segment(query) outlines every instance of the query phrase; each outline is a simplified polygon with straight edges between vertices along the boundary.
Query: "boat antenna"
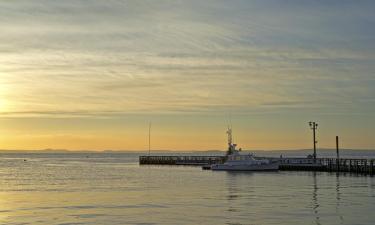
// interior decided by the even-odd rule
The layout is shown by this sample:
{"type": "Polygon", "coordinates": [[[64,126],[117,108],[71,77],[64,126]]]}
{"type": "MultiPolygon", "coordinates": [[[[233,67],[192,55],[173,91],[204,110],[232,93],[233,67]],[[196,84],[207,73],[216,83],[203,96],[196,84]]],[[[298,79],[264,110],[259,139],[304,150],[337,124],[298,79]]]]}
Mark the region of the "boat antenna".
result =
{"type": "Polygon", "coordinates": [[[151,147],[151,130],[152,124],[153,123],[149,122],[149,141],[148,139],[149,143],[148,142],[149,146],[149,155],[150,157],[151,147]]]}
{"type": "Polygon", "coordinates": [[[230,125],[229,124],[227,132],[228,138],[228,148],[227,155],[228,155],[232,154],[233,148],[233,144],[232,133],[232,129],[230,125]]]}
{"type": "Polygon", "coordinates": [[[227,135],[228,133],[228,145],[231,146],[233,142],[232,137],[232,130],[231,126],[228,126],[227,135]]]}
{"type": "Polygon", "coordinates": [[[231,139],[231,146],[234,142],[235,144],[234,138],[232,132],[232,115],[233,114],[229,113],[229,126],[228,126],[230,129],[231,135],[230,133],[231,137],[230,136],[231,139]]]}

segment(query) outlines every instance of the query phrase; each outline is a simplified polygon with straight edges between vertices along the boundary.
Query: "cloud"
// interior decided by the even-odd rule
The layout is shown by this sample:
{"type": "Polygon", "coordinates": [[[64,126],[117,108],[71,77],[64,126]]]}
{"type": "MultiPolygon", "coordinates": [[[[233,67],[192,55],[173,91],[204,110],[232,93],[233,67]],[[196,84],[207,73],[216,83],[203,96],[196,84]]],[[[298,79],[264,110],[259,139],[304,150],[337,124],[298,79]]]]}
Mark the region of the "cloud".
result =
{"type": "Polygon", "coordinates": [[[35,1],[0,1],[0,26],[3,31],[0,39],[0,97],[8,100],[7,107],[1,108],[2,116],[104,116],[126,113],[140,113],[144,111],[159,113],[213,113],[229,110],[243,112],[261,111],[270,108],[274,110],[302,109],[309,107],[332,109],[343,107],[366,109],[366,113],[372,113],[374,108],[364,107],[366,100],[375,97],[373,85],[375,66],[374,33],[372,29],[375,19],[370,9],[374,4],[370,0],[357,3],[333,1],[328,4],[306,1],[207,1],[203,2],[193,1],[48,1],[39,0],[35,1]]]}

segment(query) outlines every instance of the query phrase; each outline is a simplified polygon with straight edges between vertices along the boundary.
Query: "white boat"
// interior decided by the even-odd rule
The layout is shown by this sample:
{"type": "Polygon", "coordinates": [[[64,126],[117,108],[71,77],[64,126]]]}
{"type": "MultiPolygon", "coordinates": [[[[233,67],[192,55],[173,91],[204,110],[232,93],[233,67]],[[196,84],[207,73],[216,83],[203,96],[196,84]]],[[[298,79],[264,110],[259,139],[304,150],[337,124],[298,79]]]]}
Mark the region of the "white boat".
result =
{"type": "Polygon", "coordinates": [[[211,165],[211,170],[237,171],[273,171],[279,169],[279,161],[273,161],[266,159],[255,159],[253,154],[249,154],[245,155],[240,154],[241,149],[237,150],[236,145],[232,143],[232,132],[231,128],[228,128],[228,146],[227,159],[224,163],[216,164],[211,165]]]}
{"type": "Polygon", "coordinates": [[[279,168],[279,162],[273,162],[267,159],[255,159],[253,155],[252,154],[244,155],[239,154],[237,150],[233,153],[234,154],[228,155],[227,161],[221,164],[215,164],[211,165],[211,170],[215,170],[236,171],[261,171],[278,170],[279,168]]]}

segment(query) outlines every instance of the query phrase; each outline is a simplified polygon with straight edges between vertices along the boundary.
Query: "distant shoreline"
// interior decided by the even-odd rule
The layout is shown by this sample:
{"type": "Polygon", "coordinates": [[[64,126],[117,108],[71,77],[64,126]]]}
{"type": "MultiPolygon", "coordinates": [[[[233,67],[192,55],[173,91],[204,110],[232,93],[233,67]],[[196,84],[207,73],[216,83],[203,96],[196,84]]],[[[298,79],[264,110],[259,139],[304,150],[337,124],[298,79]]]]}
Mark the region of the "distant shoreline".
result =
{"type": "MultiPolygon", "coordinates": [[[[100,151],[96,150],[76,150],[54,149],[45,149],[43,150],[0,150],[0,154],[123,154],[146,155],[150,152],[144,150],[104,150],[100,151]]],[[[311,149],[297,149],[295,150],[243,150],[244,153],[248,152],[254,153],[260,156],[268,156],[277,157],[281,156],[290,157],[305,157],[313,152],[311,149]]],[[[161,154],[159,155],[176,155],[180,154],[199,155],[221,155],[225,153],[225,150],[209,150],[205,151],[199,150],[182,151],[174,150],[153,150],[151,153],[153,155],[161,154]]],[[[367,157],[375,158],[375,149],[340,149],[340,156],[348,158],[351,157],[355,158],[362,157],[360,158],[367,157]]],[[[336,149],[331,149],[325,148],[323,149],[318,149],[317,152],[318,157],[336,157],[336,149]]]]}

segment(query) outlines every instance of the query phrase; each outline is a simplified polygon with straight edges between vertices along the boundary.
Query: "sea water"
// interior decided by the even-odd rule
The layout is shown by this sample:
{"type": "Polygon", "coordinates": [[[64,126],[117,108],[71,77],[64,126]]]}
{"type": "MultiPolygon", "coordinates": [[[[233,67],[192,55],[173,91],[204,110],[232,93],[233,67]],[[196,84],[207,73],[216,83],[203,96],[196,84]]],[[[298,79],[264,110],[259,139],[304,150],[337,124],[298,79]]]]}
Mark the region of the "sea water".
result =
{"type": "Polygon", "coordinates": [[[142,166],[138,164],[138,154],[116,153],[54,153],[20,154],[0,154],[0,224],[136,224],[344,224],[375,224],[375,177],[321,172],[224,172],[203,170],[199,167],[181,166],[142,166]]]}

